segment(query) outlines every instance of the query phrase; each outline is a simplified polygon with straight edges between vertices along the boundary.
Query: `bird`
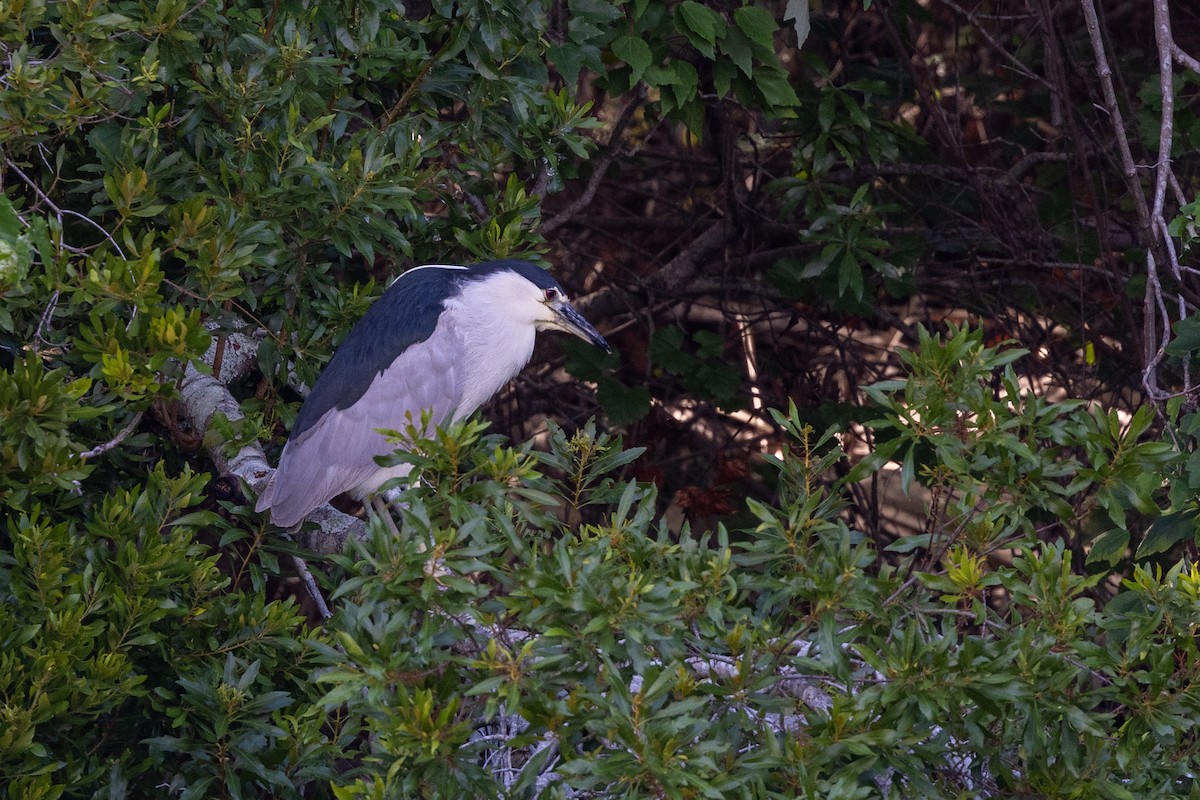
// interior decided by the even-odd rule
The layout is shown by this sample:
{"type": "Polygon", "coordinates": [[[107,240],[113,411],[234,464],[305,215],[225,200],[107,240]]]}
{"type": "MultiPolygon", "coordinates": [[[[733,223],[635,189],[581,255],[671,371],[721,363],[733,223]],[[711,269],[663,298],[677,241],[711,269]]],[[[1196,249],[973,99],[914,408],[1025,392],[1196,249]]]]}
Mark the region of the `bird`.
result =
{"type": "Polygon", "coordinates": [[[420,424],[426,412],[431,425],[443,426],[464,419],[493,396],[525,367],[532,356],[537,330],[557,330],[573,334],[611,353],[607,340],[572,306],[564,289],[547,271],[527,261],[506,259],[466,266],[433,264],[416,267],[401,274],[357,322],[319,376],[298,413],[276,469],[258,495],[256,511],[269,511],[272,524],[291,529],[318,507],[346,491],[365,501],[390,479],[407,475],[410,466],[381,467],[374,460],[396,449],[378,429],[401,430],[408,424],[420,424]]]}

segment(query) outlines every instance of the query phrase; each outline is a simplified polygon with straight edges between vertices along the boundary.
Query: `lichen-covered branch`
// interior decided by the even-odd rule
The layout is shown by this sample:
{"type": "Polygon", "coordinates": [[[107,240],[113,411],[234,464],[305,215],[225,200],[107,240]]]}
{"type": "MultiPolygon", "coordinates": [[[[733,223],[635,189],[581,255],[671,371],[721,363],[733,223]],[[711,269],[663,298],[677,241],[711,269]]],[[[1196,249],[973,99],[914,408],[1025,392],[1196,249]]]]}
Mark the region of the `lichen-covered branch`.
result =
{"type": "MultiPolygon", "coordinates": [[[[211,367],[218,351],[222,352],[218,375],[203,372],[191,363],[187,366],[180,388],[180,400],[187,420],[197,433],[205,435],[218,412],[233,422],[244,418],[238,402],[228,390],[227,384],[243,377],[255,366],[259,337],[240,333],[217,336],[201,361],[211,367]]],[[[259,442],[253,441],[231,451],[226,442],[206,440],[206,451],[219,474],[235,477],[256,492],[263,484],[272,471],[259,442]]],[[[365,530],[363,521],[325,505],[308,517],[315,527],[301,530],[296,536],[305,547],[320,553],[339,552],[348,536],[361,536],[365,530]]]]}

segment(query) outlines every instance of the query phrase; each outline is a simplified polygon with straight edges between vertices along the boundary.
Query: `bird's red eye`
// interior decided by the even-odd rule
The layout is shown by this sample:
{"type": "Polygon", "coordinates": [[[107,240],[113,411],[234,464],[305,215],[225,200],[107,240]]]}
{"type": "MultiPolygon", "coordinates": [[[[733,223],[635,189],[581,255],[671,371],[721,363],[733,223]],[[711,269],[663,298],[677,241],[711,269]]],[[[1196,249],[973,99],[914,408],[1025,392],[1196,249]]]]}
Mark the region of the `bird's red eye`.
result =
{"type": "Polygon", "coordinates": [[[546,288],[545,291],[545,300],[548,302],[552,302],[558,299],[560,295],[559,291],[554,288],[546,288]]]}

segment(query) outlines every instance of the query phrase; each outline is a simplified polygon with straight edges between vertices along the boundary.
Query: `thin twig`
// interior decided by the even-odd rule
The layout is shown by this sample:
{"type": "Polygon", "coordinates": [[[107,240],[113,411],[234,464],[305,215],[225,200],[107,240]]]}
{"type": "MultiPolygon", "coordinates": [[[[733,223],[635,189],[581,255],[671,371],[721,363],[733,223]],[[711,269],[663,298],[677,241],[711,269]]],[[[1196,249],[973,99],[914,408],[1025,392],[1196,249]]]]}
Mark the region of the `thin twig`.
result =
{"type": "Polygon", "coordinates": [[[445,56],[455,41],[454,37],[449,37],[440,49],[423,63],[419,70],[395,104],[385,113],[382,119],[382,129],[390,126],[405,108],[433,66],[445,56]]]}
{"type": "Polygon", "coordinates": [[[1158,399],[1161,393],[1153,373],[1164,352],[1165,339],[1169,334],[1169,320],[1165,318],[1165,310],[1156,306],[1156,298],[1161,299],[1161,285],[1158,273],[1161,245],[1151,220],[1151,215],[1138,174],[1114,87],[1112,70],[1108,61],[1098,16],[1095,0],[1081,0],[1081,6],[1096,62],[1096,69],[1104,99],[1104,109],[1108,116],[1117,144],[1122,170],[1129,193],[1133,200],[1139,226],[1145,238],[1148,284],[1143,306],[1143,386],[1152,398],[1158,399]],[[1155,331],[1157,314],[1162,310],[1165,335],[1161,338],[1155,331]],[[1164,344],[1156,349],[1155,344],[1162,340],[1164,344]]]}
{"type": "Polygon", "coordinates": [[[1155,37],[1159,52],[1159,86],[1162,105],[1158,147],[1158,160],[1155,166],[1154,194],[1151,215],[1154,220],[1162,219],[1171,165],[1170,157],[1173,139],[1174,98],[1171,48],[1173,44],[1167,0],[1154,0],[1155,37]]]}
{"type": "Polygon", "coordinates": [[[640,83],[637,90],[614,124],[610,137],[607,151],[597,162],[592,174],[583,192],[556,216],[541,225],[540,231],[543,235],[547,235],[568,222],[590,204],[612,161],[619,155],[623,155],[620,145],[624,133],[636,111],[644,103],[646,96],[646,87],[640,83]]]}
{"type": "Polygon", "coordinates": [[[15,163],[10,159],[5,158],[5,162],[38,196],[55,214],[61,226],[63,215],[71,215],[87,223],[97,229],[112,246],[122,260],[127,260],[126,256],[111,234],[96,222],[88,217],[72,210],[61,208],[50,199],[36,183],[15,163]]]}
{"type": "Polygon", "coordinates": [[[33,351],[36,355],[40,350],[40,346],[44,344],[54,345],[43,335],[50,330],[53,320],[53,314],[57,306],[60,295],[59,291],[55,290],[42,313],[39,323],[34,335],[33,351]]]}
{"type": "Polygon", "coordinates": [[[699,269],[701,261],[726,246],[735,234],[733,227],[724,219],[703,218],[697,225],[707,225],[706,229],[694,238],[670,261],[660,269],[643,280],[639,287],[628,290],[614,286],[609,286],[578,299],[576,305],[586,313],[604,318],[620,311],[628,310],[630,294],[657,295],[675,298],[686,294],[699,269]]]}
{"type": "Polygon", "coordinates": [[[489,220],[491,216],[486,204],[481,198],[474,194],[463,190],[462,195],[465,200],[481,221],[489,220]]]}
{"type": "MultiPolygon", "coordinates": [[[[1155,166],[1155,174],[1152,219],[1155,224],[1153,234],[1162,244],[1170,268],[1177,283],[1182,283],[1183,277],[1164,217],[1164,209],[1169,180],[1171,176],[1171,154],[1173,143],[1174,97],[1173,74],[1173,52],[1174,44],[1167,0],[1154,0],[1154,22],[1156,43],[1159,53],[1159,73],[1161,104],[1161,113],[1158,150],[1158,160],[1155,166]]],[[[1183,366],[1184,392],[1193,390],[1189,360],[1185,360],[1183,366]]],[[[1177,313],[1180,320],[1188,316],[1186,302],[1182,294],[1177,294],[1177,313]]],[[[1160,354],[1155,362],[1155,368],[1162,359],[1160,354]]],[[[1159,351],[1165,354],[1165,333],[1164,345],[1159,351]]]]}
{"type": "Polygon", "coordinates": [[[440,57],[440,52],[425,61],[413,79],[397,101],[383,116],[383,128],[390,126],[408,104],[418,87],[434,64],[440,57]]]}
{"type": "Polygon", "coordinates": [[[1008,179],[1015,182],[1026,172],[1038,164],[1049,162],[1067,162],[1071,160],[1073,154],[1062,152],[1055,152],[1035,151],[1026,154],[1013,165],[1006,173],[1008,179]]]}
{"type": "Polygon", "coordinates": [[[952,0],[939,0],[942,4],[947,6],[966,19],[997,54],[1009,62],[1017,72],[1027,79],[1040,83],[1047,88],[1053,90],[1053,86],[1044,78],[1036,73],[1017,58],[980,23],[979,17],[974,11],[964,8],[952,0]]]}
{"type": "Polygon", "coordinates": [[[327,620],[332,617],[332,613],[327,604],[319,587],[304,558],[298,555],[292,555],[292,561],[313,602],[323,619],[327,620]]]}
{"type": "Polygon", "coordinates": [[[112,439],[93,448],[79,455],[80,460],[84,460],[100,456],[118,446],[135,430],[140,423],[145,413],[144,410],[137,412],[127,425],[112,439]]]}
{"type": "Polygon", "coordinates": [[[1115,90],[1112,71],[1107,58],[1094,0],[1081,0],[1081,5],[1096,61],[1096,70],[1101,86],[1105,104],[1104,109],[1107,114],[1117,142],[1123,173],[1134,202],[1140,226],[1143,231],[1151,232],[1149,212],[1138,175],[1115,90]]]}

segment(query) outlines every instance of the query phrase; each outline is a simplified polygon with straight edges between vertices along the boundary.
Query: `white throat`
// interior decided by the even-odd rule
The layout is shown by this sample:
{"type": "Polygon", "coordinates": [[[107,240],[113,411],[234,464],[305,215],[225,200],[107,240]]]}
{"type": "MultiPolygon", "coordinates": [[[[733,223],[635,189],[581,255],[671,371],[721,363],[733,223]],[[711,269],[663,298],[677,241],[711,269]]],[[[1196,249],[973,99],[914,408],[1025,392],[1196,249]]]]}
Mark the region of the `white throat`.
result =
{"type": "Polygon", "coordinates": [[[533,315],[541,304],[534,301],[531,284],[524,278],[513,273],[499,272],[484,280],[466,282],[462,294],[446,303],[446,316],[455,329],[461,349],[464,380],[461,402],[454,414],[455,420],[466,417],[495,394],[524,368],[532,356],[536,333],[533,315]]]}

